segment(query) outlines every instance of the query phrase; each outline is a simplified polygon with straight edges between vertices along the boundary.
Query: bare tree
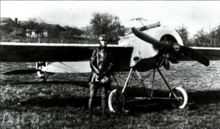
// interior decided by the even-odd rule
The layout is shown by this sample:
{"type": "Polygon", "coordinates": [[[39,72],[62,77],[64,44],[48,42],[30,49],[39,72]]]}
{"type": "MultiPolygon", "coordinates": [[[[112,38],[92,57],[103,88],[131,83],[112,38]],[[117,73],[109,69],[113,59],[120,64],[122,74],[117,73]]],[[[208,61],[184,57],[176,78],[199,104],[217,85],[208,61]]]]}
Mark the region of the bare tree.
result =
{"type": "Polygon", "coordinates": [[[188,41],[188,37],[189,31],[188,33],[187,27],[182,24],[182,26],[180,26],[177,30],[177,31],[181,37],[183,41],[184,45],[186,45],[188,41]]]}
{"type": "Polygon", "coordinates": [[[65,38],[73,38],[75,36],[79,37],[79,36],[83,34],[83,30],[80,29],[76,27],[65,26],[65,28],[68,30],[64,32],[62,32],[65,36],[66,34],[65,38]]]}
{"type": "Polygon", "coordinates": [[[198,46],[204,46],[211,45],[211,42],[209,38],[209,34],[208,33],[203,30],[205,29],[202,29],[196,32],[198,33],[195,34],[196,40],[197,47],[198,46]]]}
{"type": "Polygon", "coordinates": [[[37,34],[37,38],[39,35],[43,36],[43,32],[44,32],[46,27],[46,23],[41,19],[34,18],[30,18],[26,23],[22,24],[22,28],[23,26],[27,31],[28,29],[28,32],[31,36],[32,32],[35,32],[37,34]]]}
{"type": "Polygon", "coordinates": [[[219,45],[220,39],[220,25],[216,26],[218,27],[213,28],[209,35],[210,41],[211,39],[212,46],[219,46],[220,44],[219,45]]]}
{"type": "Polygon", "coordinates": [[[28,32],[31,36],[32,30],[33,32],[36,27],[38,23],[37,22],[36,18],[30,18],[26,24],[23,24],[23,27],[27,29],[25,30],[28,30],[28,32]]]}
{"type": "Polygon", "coordinates": [[[118,31],[120,27],[119,17],[111,15],[112,14],[105,13],[101,13],[95,12],[94,14],[93,12],[93,17],[90,22],[90,23],[92,26],[93,30],[93,34],[97,36],[104,33],[105,34],[107,35],[110,40],[115,40],[118,36],[118,31]]]}
{"type": "Polygon", "coordinates": [[[37,23],[38,23],[35,28],[35,34],[36,32],[37,36],[42,35],[40,36],[44,37],[44,33],[43,35],[44,31],[46,31],[46,29],[45,29],[47,24],[44,22],[45,21],[40,19],[37,23]]]}
{"type": "Polygon", "coordinates": [[[85,36],[88,37],[92,38],[93,36],[93,31],[92,26],[85,26],[87,27],[83,27],[82,30],[85,36]]]}
{"type": "Polygon", "coordinates": [[[219,25],[215,28],[217,28],[215,31],[216,41],[216,45],[217,43],[219,47],[220,43],[220,25],[219,25]]]}
{"type": "Polygon", "coordinates": [[[129,30],[129,28],[127,28],[124,26],[120,26],[119,30],[118,31],[118,35],[121,36],[125,36],[125,32],[129,30]]]}

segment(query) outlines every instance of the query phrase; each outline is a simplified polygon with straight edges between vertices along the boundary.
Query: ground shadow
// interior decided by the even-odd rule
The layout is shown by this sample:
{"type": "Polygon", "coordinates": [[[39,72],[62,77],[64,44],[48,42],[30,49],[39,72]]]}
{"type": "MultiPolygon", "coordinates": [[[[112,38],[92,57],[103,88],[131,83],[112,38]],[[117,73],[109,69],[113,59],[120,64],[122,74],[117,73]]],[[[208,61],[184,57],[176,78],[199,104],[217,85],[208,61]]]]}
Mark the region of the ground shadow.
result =
{"type": "Polygon", "coordinates": [[[202,91],[188,92],[189,103],[203,104],[218,103],[220,102],[220,91],[218,90],[209,90],[205,91],[202,91]]]}
{"type": "MultiPolygon", "coordinates": [[[[61,98],[58,96],[54,96],[54,97],[49,99],[41,97],[39,97],[33,98],[21,103],[21,106],[25,106],[29,105],[30,106],[51,107],[64,107],[68,106],[75,107],[81,107],[85,109],[88,109],[88,102],[89,96],[85,97],[75,96],[63,98],[61,98]]],[[[142,112],[146,113],[149,112],[154,112],[166,110],[171,110],[174,108],[171,104],[171,101],[167,100],[168,101],[162,100],[141,100],[143,101],[138,101],[134,102],[126,103],[125,109],[129,110],[132,112],[137,112],[135,113],[142,112]]],[[[220,91],[197,91],[193,92],[188,92],[188,103],[194,103],[198,105],[203,105],[213,103],[219,103],[220,99],[220,91]]],[[[146,92],[141,88],[133,88],[126,91],[126,95],[137,96],[143,96],[144,92],[146,96],[146,92]]],[[[168,91],[154,90],[154,95],[158,97],[167,97],[169,93],[168,91]]],[[[98,95],[95,101],[94,107],[97,107],[101,105],[101,97],[99,96],[98,95]]],[[[189,109],[192,109],[190,104],[188,105],[189,109]]]]}
{"type": "MultiPolygon", "coordinates": [[[[220,103],[220,91],[218,90],[210,90],[206,91],[199,91],[187,92],[188,96],[188,102],[187,109],[191,110],[195,110],[200,107],[199,106],[211,104],[216,103],[220,103]]],[[[133,102],[125,104],[127,105],[126,107],[127,109],[137,113],[138,112],[144,112],[144,113],[161,111],[166,110],[171,110],[175,108],[171,103],[173,102],[169,100],[143,100],[141,101],[133,102]]],[[[147,96],[146,90],[143,88],[131,88],[127,90],[127,95],[132,96],[147,96]]],[[[157,97],[167,97],[169,96],[169,92],[167,91],[158,90],[154,90],[154,96],[157,97]]]]}
{"type": "Polygon", "coordinates": [[[48,82],[40,81],[32,81],[30,82],[9,82],[8,84],[24,85],[30,85],[31,84],[36,85],[34,84],[38,85],[41,84],[39,85],[46,84],[52,84],[50,85],[63,84],[61,85],[69,84],[81,87],[85,87],[88,88],[89,82],[87,81],[46,81],[48,82]]]}
{"type": "MultiPolygon", "coordinates": [[[[86,109],[88,109],[88,103],[89,97],[79,97],[71,96],[73,97],[64,98],[60,98],[56,97],[48,99],[47,98],[39,97],[33,98],[26,101],[22,102],[20,106],[31,106],[48,107],[68,107],[66,106],[74,107],[78,108],[78,107],[86,109]]],[[[98,96],[95,98],[94,107],[97,107],[101,105],[101,98],[102,97],[98,96]]]]}

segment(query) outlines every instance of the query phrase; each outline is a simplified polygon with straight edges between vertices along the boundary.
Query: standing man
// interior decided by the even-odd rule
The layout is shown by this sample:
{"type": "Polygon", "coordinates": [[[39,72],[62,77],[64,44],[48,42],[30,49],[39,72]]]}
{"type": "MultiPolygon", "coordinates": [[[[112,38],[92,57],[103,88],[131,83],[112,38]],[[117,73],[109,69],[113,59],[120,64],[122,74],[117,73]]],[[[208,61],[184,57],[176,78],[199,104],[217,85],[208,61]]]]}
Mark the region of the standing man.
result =
{"type": "Polygon", "coordinates": [[[99,40],[100,44],[99,48],[94,49],[91,57],[90,64],[92,70],[91,74],[90,83],[90,92],[89,105],[88,103],[90,113],[93,113],[93,108],[94,98],[96,97],[97,91],[99,88],[101,91],[101,98],[102,114],[105,116],[106,111],[107,107],[107,95],[109,87],[111,83],[110,74],[112,70],[112,68],[114,64],[114,58],[113,53],[109,50],[107,48],[107,39],[105,34],[103,34],[99,36],[99,40]]]}

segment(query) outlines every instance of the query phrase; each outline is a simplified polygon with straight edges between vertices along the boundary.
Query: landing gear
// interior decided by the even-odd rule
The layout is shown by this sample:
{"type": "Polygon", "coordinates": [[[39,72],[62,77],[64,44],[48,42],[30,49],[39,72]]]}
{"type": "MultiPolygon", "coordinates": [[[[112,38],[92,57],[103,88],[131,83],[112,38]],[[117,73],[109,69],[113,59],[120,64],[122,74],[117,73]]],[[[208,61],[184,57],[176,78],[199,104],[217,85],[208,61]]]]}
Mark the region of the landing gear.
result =
{"type": "Polygon", "coordinates": [[[181,87],[171,87],[164,77],[159,68],[157,66],[154,70],[152,83],[152,87],[150,89],[146,87],[142,80],[144,80],[137,71],[133,71],[133,69],[132,67],[125,82],[124,86],[122,90],[116,89],[111,92],[109,96],[108,101],[109,110],[114,113],[119,112],[117,111],[122,111],[124,110],[125,100],[124,94],[125,90],[128,85],[129,80],[133,80],[129,77],[135,78],[144,89],[146,89],[147,93],[146,91],[148,97],[134,97],[134,99],[133,100],[129,99],[130,100],[126,102],[140,100],[146,99],[147,100],[168,100],[172,102],[172,104],[181,109],[183,109],[186,105],[188,101],[188,97],[186,91],[181,87]],[[154,92],[154,83],[156,69],[162,78],[166,85],[169,91],[170,92],[165,94],[167,94],[170,96],[168,97],[155,97],[154,92]],[[138,76],[137,78],[134,74],[134,72],[136,72],[138,76]],[[134,100],[135,99],[137,100],[134,100]]]}
{"type": "Polygon", "coordinates": [[[54,74],[55,73],[49,73],[41,71],[38,71],[37,73],[38,77],[44,81],[45,83],[49,77],[50,76],[54,74]]]}
{"type": "MultiPolygon", "coordinates": [[[[38,71],[37,74],[40,79],[44,79],[43,80],[45,83],[46,81],[49,76],[49,75],[46,74],[46,72],[40,71],[38,71]]],[[[47,66],[47,62],[36,62],[36,69],[40,69],[41,70],[45,67],[47,66]]]]}

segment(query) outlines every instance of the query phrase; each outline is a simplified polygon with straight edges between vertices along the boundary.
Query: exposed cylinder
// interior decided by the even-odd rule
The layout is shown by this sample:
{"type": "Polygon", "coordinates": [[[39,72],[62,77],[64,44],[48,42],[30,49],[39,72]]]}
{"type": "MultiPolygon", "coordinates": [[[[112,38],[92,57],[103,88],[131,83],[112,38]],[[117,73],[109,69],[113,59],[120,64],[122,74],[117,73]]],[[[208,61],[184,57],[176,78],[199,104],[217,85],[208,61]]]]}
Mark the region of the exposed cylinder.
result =
{"type": "Polygon", "coordinates": [[[153,28],[158,27],[161,25],[160,22],[159,22],[145,26],[141,28],[140,27],[140,31],[142,31],[153,28]]]}

